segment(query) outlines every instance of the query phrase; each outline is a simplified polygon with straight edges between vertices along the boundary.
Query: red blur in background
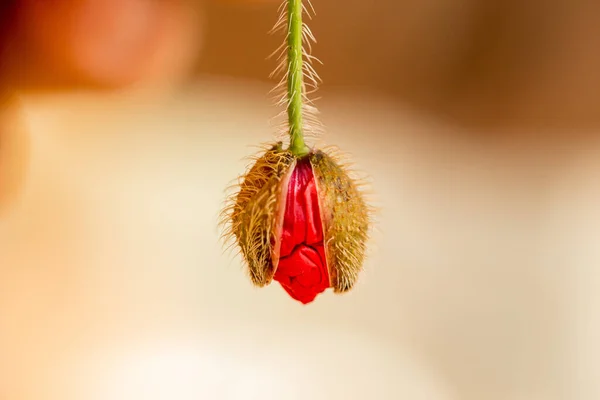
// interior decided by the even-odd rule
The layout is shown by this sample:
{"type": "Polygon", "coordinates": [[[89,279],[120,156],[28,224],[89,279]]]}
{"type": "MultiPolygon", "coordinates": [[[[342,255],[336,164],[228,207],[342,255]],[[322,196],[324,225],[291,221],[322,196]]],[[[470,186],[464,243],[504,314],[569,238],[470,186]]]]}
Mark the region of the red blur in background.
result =
{"type": "Polygon", "coordinates": [[[198,42],[197,23],[195,9],[183,1],[110,0],[12,0],[3,4],[2,15],[3,78],[12,85],[29,88],[58,87],[77,85],[105,87],[121,87],[152,76],[172,74],[189,56],[191,44],[198,42]]]}

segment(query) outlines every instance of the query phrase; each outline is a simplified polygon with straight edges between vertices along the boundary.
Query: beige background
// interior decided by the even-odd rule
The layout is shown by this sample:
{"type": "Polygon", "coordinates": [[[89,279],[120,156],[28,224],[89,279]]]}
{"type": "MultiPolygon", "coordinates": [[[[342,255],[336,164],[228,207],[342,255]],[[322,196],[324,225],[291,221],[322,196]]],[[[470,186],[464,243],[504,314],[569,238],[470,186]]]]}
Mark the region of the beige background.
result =
{"type": "Polygon", "coordinates": [[[272,110],[263,100],[267,87],[250,81],[200,80],[184,90],[158,95],[138,92],[104,95],[24,96],[22,114],[31,144],[29,170],[19,200],[5,209],[0,229],[0,303],[2,388],[9,399],[143,399],[240,398],[389,399],[595,399],[598,392],[596,285],[597,245],[598,147],[557,142],[542,149],[533,144],[497,141],[493,146],[451,136],[450,128],[409,114],[398,104],[382,98],[331,92],[323,103],[323,118],[331,131],[323,141],[341,145],[372,178],[375,202],[382,209],[366,269],[357,288],[347,296],[324,295],[307,308],[294,303],[276,284],[263,290],[252,289],[238,259],[222,251],[215,224],[226,186],[245,167],[241,159],[254,151],[249,146],[271,138],[266,121],[272,110]]]}
{"type": "MultiPolygon", "coordinates": [[[[295,303],[276,284],[260,291],[252,288],[239,259],[222,250],[216,225],[226,186],[242,171],[255,145],[273,139],[267,120],[276,112],[265,97],[272,85],[263,80],[272,66],[263,60],[280,39],[264,37],[273,20],[276,4],[207,2],[202,9],[204,38],[193,78],[179,86],[171,75],[166,86],[100,93],[74,90],[48,93],[21,92],[4,112],[0,160],[0,398],[12,400],[233,399],[595,400],[600,397],[598,267],[600,146],[597,139],[599,79],[595,6],[584,2],[451,1],[349,2],[343,9],[333,1],[319,1],[313,29],[320,40],[315,53],[327,63],[319,70],[325,82],[320,105],[328,132],[322,141],[344,148],[372,179],[373,203],[381,209],[365,271],[356,290],[342,297],[327,293],[307,308],[295,303]]],[[[193,57],[186,53],[174,64],[183,75],[193,57]]]]}

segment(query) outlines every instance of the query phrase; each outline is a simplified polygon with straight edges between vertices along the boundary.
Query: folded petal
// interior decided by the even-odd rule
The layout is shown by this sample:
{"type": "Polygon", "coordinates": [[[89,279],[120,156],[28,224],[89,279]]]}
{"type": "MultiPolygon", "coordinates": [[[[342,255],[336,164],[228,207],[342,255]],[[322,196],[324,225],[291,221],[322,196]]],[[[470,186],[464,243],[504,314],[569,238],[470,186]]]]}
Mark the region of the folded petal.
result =
{"type": "Polygon", "coordinates": [[[311,165],[308,159],[300,159],[290,177],[288,186],[281,237],[280,257],[276,273],[274,277],[293,298],[305,304],[312,301],[315,297],[329,286],[329,277],[323,243],[323,231],[320,213],[319,199],[311,165]]]}

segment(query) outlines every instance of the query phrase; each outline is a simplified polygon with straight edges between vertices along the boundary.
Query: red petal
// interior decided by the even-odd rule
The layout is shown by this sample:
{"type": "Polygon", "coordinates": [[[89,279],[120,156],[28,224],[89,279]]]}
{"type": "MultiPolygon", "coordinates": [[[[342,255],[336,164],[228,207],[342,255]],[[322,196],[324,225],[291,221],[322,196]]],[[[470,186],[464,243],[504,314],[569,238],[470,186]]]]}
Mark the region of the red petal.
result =
{"type": "Polygon", "coordinates": [[[274,277],[293,298],[305,304],[313,301],[315,297],[329,287],[329,277],[323,245],[323,232],[315,180],[309,160],[305,159],[298,161],[295,168],[290,177],[282,229],[279,263],[274,277]]]}

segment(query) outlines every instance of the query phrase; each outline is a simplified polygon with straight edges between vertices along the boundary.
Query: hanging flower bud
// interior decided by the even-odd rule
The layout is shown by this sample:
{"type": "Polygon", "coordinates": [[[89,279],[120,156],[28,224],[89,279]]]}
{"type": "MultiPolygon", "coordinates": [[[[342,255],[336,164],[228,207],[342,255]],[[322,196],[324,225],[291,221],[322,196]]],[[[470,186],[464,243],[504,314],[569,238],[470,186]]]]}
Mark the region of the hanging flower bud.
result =
{"type": "Polygon", "coordinates": [[[307,87],[315,91],[320,80],[310,62],[317,59],[309,53],[314,36],[302,19],[303,14],[310,14],[313,6],[307,7],[299,0],[286,0],[273,31],[286,31],[286,41],[274,54],[280,62],[272,76],[280,75],[280,80],[276,88],[278,105],[286,105],[287,120],[284,126],[290,140],[288,148],[284,150],[281,141],[261,155],[243,178],[237,194],[230,198],[229,205],[222,215],[229,228],[225,236],[235,239],[247,264],[251,280],[257,286],[261,287],[277,280],[291,297],[305,304],[312,302],[316,296],[331,287],[337,293],[346,292],[353,287],[362,268],[370,219],[369,210],[357,185],[349,176],[346,169],[331,155],[319,150],[310,150],[303,140],[305,130],[314,134],[320,130],[321,125],[315,115],[317,110],[308,96],[307,87]]]}
{"type": "Polygon", "coordinates": [[[247,263],[251,279],[255,285],[262,287],[274,280],[278,281],[291,297],[305,304],[312,302],[316,296],[330,287],[336,292],[345,292],[352,288],[362,268],[369,224],[368,208],[356,185],[344,170],[332,157],[321,151],[310,152],[303,156],[296,156],[278,144],[263,154],[244,177],[237,195],[233,196],[226,216],[231,224],[229,234],[235,238],[247,263]]]}

